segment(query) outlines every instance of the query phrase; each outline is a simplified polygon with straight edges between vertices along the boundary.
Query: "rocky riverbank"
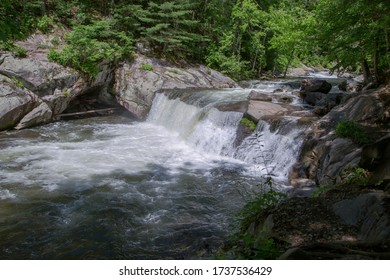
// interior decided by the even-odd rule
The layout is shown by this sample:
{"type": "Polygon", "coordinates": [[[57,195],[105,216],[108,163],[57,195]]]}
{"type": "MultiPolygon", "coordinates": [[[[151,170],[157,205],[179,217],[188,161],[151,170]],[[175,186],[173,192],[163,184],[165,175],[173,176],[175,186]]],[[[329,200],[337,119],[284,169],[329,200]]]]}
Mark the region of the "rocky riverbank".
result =
{"type": "Polygon", "coordinates": [[[242,236],[252,241],[249,256],[247,246],[237,242],[233,247],[240,255],[243,251],[247,257],[261,251],[264,257],[269,257],[273,249],[278,252],[270,256],[285,259],[389,259],[390,229],[390,177],[390,136],[389,115],[390,82],[375,90],[367,90],[352,94],[342,100],[340,105],[334,107],[323,117],[313,121],[306,134],[300,155],[290,174],[290,181],[293,186],[288,199],[251,217],[241,229],[242,236]],[[365,143],[358,143],[349,137],[340,137],[337,132],[337,125],[346,120],[359,125],[367,137],[365,143]],[[271,239],[273,243],[269,252],[263,252],[261,248],[268,245],[271,239]]]}
{"type": "Polygon", "coordinates": [[[155,92],[161,90],[179,88],[212,88],[233,87],[237,85],[234,81],[211,69],[204,66],[183,65],[179,66],[160,59],[149,58],[137,53],[132,61],[125,61],[118,64],[110,63],[102,63],[99,67],[100,71],[96,77],[90,78],[72,69],[48,61],[47,54],[49,50],[54,45],[52,35],[34,34],[26,41],[17,43],[26,50],[26,57],[19,58],[8,52],[0,52],[0,130],[19,129],[30,127],[50,122],[55,120],[64,113],[90,110],[96,108],[126,108],[132,116],[138,119],[144,119],[150,108],[155,92]]]}

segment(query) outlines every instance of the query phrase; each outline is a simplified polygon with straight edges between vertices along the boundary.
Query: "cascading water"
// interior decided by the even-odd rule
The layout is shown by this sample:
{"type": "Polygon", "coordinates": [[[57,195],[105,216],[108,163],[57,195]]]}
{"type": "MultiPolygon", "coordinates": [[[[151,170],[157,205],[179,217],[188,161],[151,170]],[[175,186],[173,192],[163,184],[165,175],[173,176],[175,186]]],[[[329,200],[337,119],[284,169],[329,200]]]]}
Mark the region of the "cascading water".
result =
{"type": "Polygon", "coordinates": [[[245,202],[240,193],[256,189],[264,162],[263,153],[268,154],[267,163],[279,181],[285,181],[288,170],[293,162],[300,145],[299,135],[303,129],[291,125],[295,121],[286,119],[286,124],[274,127],[262,122],[258,125],[257,132],[261,133],[264,150],[256,148],[258,138],[250,136],[236,146],[236,131],[243,113],[218,110],[218,105],[245,100],[249,90],[184,91],[169,95],[157,94],[147,122],[140,123],[116,116],[60,122],[22,131],[11,131],[0,134],[0,249],[0,259],[122,259],[207,258],[212,250],[219,246],[229,231],[229,226],[235,214],[245,202]]]}
{"type": "MultiPolygon", "coordinates": [[[[279,124],[271,131],[271,125],[264,121],[260,121],[255,132],[244,140],[239,146],[235,145],[238,127],[243,114],[235,111],[224,112],[216,109],[220,103],[229,101],[229,95],[219,91],[210,91],[204,92],[198,91],[198,94],[191,94],[192,99],[183,102],[177,94],[172,96],[164,94],[158,94],[155,99],[148,120],[149,122],[163,126],[178,134],[182,139],[201,152],[234,158],[244,162],[253,175],[272,175],[279,183],[286,182],[290,168],[295,162],[302,143],[302,137],[305,127],[298,125],[297,118],[291,117],[282,118],[279,124]],[[205,98],[205,94],[209,100],[205,106],[199,106],[200,100],[205,98]]],[[[233,95],[237,98],[239,94],[233,95]]],[[[241,98],[246,96],[241,94],[241,98]]]]}

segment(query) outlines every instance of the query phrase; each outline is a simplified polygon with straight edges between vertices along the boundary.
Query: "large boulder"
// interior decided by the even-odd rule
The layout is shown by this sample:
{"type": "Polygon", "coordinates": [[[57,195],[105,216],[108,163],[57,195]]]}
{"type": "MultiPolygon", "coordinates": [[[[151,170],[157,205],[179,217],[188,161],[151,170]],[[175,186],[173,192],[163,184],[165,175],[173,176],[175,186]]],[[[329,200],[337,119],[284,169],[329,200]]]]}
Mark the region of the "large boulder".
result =
{"type": "Polygon", "coordinates": [[[57,116],[69,108],[74,101],[81,95],[88,94],[94,94],[94,100],[97,98],[99,103],[109,107],[119,106],[114,95],[111,92],[114,74],[114,67],[113,63],[105,61],[99,65],[99,73],[94,79],[88,78],[73,69],[68,68],[52,62],[48,61],[47,56],[48,50],[53,47],[52,43],[55,38],[55,35],[38,34],[34,34],[25,41],[16,43],[27,51],[27,57],[23,58],[18,58],[7,52],[0,53],[0,87],[1,91],[0,96],[1,101],[0,108],[2,114],[0,130],[15,128],[19,129],[33,126],[48,122],[57,118],[57,116]]]}
{"type": "Polygon", "coordinates": [[[332,87],[332,85],[325,80],[315,79],[303,79],[301,83],[301,92],[318,92],[325,93],[325,94],[329,93],[332,87]]]}
{"type": "Polygon", "coordinates": [[[390,132],[387,135],[378,140],[374,143],[364,146],[362,150],[361,159],[359,165],[373,173],[371,179],[374,184],[379,181],[383,181],[386,183],[390,183],[390,132]]]}
{"type": "Polygon", "coordinates": [[[39,103],[39,98],[32,92],[24,87],[19,81],[10,79],[4,76],[0,75],[0,131],[13,128],[25,115],[36,107],[39,103]]]}
{"type": "Polygon", "coordinates": [[[16,129],[21,129],[31,127],[49,122],[51,120],[52,116],[53,115],[51,110],[47,104],[43,102],[41,104],[25,115],[15,128],[16,129]]]}
{"type": "Polygon", "coordinates": [[[192,88],[214,88],[235,87],[236,83],[228,77],[224,76],[218,72],[204,66],[190,67],[181,67],[173,65],[163,60],[149,58],[139,54],[135,56],[134,62],[128,63],[124,63],[115,71],[115,80],[114,89],[118,102],[139,119],[144,119],[150,110],[155,93],[160,90],[192,88]]]}
{"type": "Polygon", "coordinates": [[[8,77],[17,79],[27,88],[40,97],[53,94],[55,90],[70,87],[77,81],[80,76],[76,71],[51,62],[32,59],[28,57],[26,58],[17,58],[8,53],[1,55],[0,58],[0,74],[8,77]]]}

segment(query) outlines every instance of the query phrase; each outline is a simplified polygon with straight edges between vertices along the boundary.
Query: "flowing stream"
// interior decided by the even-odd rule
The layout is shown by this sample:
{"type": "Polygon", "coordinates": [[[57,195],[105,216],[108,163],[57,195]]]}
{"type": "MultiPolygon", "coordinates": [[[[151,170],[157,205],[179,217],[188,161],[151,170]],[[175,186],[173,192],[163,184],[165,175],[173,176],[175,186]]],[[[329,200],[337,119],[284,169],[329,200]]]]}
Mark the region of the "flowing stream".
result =
{"type": "Polygon", "coordinates": [[[258,191],[265,168],[270,169],[281,189],[287,185],[287,174],[299,151],[303,129],[297,126],[295,118],[287,118],[276,129],[265,123],[259,123],[257,131],[262,133],[259,146],[259,137],[251,135],[240,143],[236,143],[237,129],[243,114],[238,112],[224,112],[216,109],[217,105],[246,99],[250,91],[244,89],[214,90],[182,91],[170,94],[157,94],[146,122],[133,122],[121,116],[100,117],[55,123],[31,129],[0,133],[0,259],[193,259],[210,257],[210,253],[221,244],[231,229],[230,225],[245,202],[244,194],[258,191]]]}

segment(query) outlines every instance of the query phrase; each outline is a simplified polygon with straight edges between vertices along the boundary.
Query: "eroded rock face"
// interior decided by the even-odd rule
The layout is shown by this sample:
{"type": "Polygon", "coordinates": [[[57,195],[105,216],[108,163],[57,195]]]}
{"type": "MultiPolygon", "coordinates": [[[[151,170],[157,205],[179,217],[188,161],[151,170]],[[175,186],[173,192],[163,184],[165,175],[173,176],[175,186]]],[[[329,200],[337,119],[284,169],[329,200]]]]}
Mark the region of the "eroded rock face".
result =
{"type": "Polygon", "coordinates": [[[137,55],[132,63],[125,63],[115,71],[115,80],[114,89],[118,102],[139,119],[144,119],[147,115],[150,109],[155,93],[160,90],[191,88],[220,88],[235,87],[236,83],[232,80],[224,76],[218,72],[204,66],[185,68],[181,68],[170,64],[165,61],[156,59],[148,58],[142,55],[137,55]]]}
{"type": "Polygon", "coordinates": [[[17,78],[23,85],[25,87],[32,91],[40,97],[53,94],[55,89],[61,89],[70,87],[78,80],[79,76],[77,72],[54,63],[27,58],[16,58],[9,54],[5,54],[0,57],[0,74],[1,74],[10,78],[17,78]]]}
{"type": "Polygon", "coordinates": [[[374,184],[379,181],[390,182],[390,133],[380,139],[374,143],[366,146],[362,149],[361,159],[359,165],[373,173],[373,175],[371,179],[374,184]]]}
{"type": "Polygon", "coordinates": [[[99,97],[99,102],[111,107],[119,106],[114,96],[110,93],[114,75],[114,65],[108,62],[104,62],[99,65],[100,71],[94,79],[88,78],[74,70],[48,61],[47,56],[48,50],[53,47],[52,42],[54,35],[38,34],[34,34],[25,41],[16,43],[27,51],[27,58],[18,58],[7,52],[0,53],[0,76],[1,100],[0,109],[2,117],[1,118],[0,131],[5,129],[14,128],[19,129],[34,126],[51,121],[67,109],[69,105],[80,95],[93,93],[99,97]]]}
{"type": "Polygon", "coordinates": [[[29,90],[25,88],[17,82],[4,76],[0,75],[0,130],[10,129],[14,127],[19,121],[39,103],[39,99],[34,93],[29,90]]]}
{"type": "MultiPolygon", "coordinates": [[[[294,167],[291,174],[291,179],[303,178],[315,181],[318,185],[339,182],[340,180],[339,174],[342,169],[351,166],[358,166],[362,159],[362,147],[352,142],[350,139],[337,137],[335,130],[337,123],[342,120],[351,120],[363,124],[372,125],[379,123],[385,113],[383,102],[374,94],[361,94],[350,97],[345,103],[334,108],[325,116],[313,124],[307,132],[302,150],[297,163],[294,167]]],[[[369,147],[364,147],[366,162],[377,158],[374,154],[368,152],[369,147]]],[[[376,172],[384,173],[388,168],[388,164],[384,160],[378,168],[376,172]]],[[[384,142],[376,147],[372,146],[372,148],[377,151],[384,142]]]]}

